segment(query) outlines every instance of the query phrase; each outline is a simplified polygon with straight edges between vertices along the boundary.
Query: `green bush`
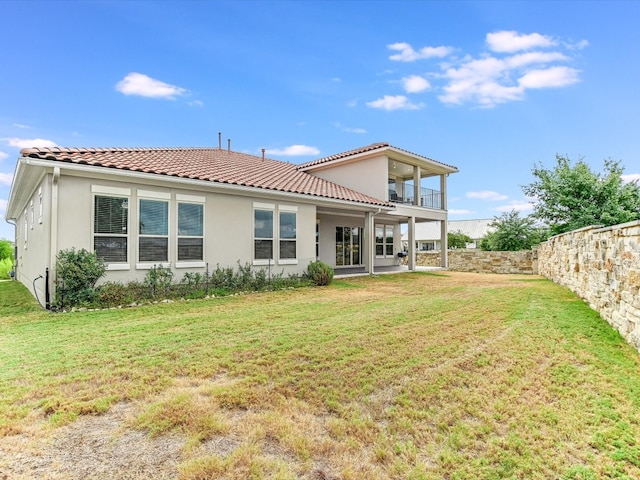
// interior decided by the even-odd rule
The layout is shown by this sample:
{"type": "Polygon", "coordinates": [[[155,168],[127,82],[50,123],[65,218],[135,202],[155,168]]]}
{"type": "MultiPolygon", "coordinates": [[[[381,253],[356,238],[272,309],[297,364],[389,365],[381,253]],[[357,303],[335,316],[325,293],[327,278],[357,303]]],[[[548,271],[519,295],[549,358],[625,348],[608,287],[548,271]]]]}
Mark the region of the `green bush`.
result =
{"type": "Polygon", "coordinates": [[[0,259],[0,279],[10,279],[11,277],[10,273],[13,269],[13,259],[11,258],[6,258],[4,259],[0,259]]]}
{"type": "Polygon", "coordinates": [[[150,288],[153,296],[160,295],[166,295],[171,288],[173,277],[173,273],[169,267],[155,266],[147,272],[143,284],[150,288]]]}
{"type": "Polygon", "coordinates": [[[91,304],[95,302],[96,298],[95,284],[106,272],[106,267],[103,261],[95,254],[83,249],[77,251],[73,248],[68,250],[61,250],[56,257],[56,288],[54,305],[59,308],[91,304]]]}
{"type": "Polygon", "coordinates": [[[329,285],[332,280],[334,275],[334,271],[332,267],[321,261],[315,261],[310,263],[305,274],[314,284],[318,286],[322,286],[329,285]]]}

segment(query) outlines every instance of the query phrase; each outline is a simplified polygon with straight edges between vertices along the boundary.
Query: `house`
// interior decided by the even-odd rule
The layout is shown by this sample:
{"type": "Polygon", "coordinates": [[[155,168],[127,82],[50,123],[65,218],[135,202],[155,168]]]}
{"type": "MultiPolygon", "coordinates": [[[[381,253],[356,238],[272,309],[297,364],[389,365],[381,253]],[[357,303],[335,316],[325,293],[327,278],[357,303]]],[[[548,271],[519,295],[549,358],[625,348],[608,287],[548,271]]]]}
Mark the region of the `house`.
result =
{"type": "MultiPolygon", "coordinates": [[[[297,165],[258,156],[219,148],[24,148],[20,152],[6,211],[6,220],[15,225],[17,279],[34,290],[39,298],[47,298],[54,287],[56,253],[74,247],[96,252],[107,263],[107,281],[142,280],[149,269],[159,265],[171,268],[179,279],[185,273],[248,263],[288,274],[302,274],[310,262],[319,259],[337,269],[359,266],[362,272],[374,273],[377,267],[396,264],[401,250],[401,227],[408,231],[408,238],[415,238],[415,224],[426,221],[447,221],[446,182],[448,174],[458,172],[457,168],[384,143],[378,143],[297,165]]],[[[447,264],[446,250],[442,256],[442,266],[447,264]]],[[[441,231],[441,241],[446,242],[446,231],[441,231]]],[[[413,260],[408,268],[416,268],[413,260]]]]}
{"type": "MultiPolygon", "coordinates": [[[[489,224],[495,219],[474,219],[472,220],[452,220],[447,223],[447,233],[460,232],[470,237],[473,241],[467,244],[466,248],[479,248],[480,240],[490,232],[494,230],[489,224]]],[[[415,235],[415,248],[419,251],[425,251],[440,250],[442,242],[441,237],[441,222],[428,222],[416,224],[415,235]]],[[[405,249],[408,244],[408,234],[404,233],[402,238],[405,249]]]]}

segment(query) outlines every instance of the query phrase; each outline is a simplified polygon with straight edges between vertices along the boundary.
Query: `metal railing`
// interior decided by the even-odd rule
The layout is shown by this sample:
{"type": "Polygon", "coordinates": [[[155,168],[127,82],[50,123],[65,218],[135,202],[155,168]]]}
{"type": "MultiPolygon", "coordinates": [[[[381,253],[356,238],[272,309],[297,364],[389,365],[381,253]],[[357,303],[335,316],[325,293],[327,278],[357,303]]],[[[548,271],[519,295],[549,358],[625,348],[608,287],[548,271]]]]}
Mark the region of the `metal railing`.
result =
{"type": "Polygon", "coordinates": [[[442,192],[428,188],[420,187],[420,198],[416,200],[413,185],[408,184],[396,183],[394,188],[389,188],[389,202],[398,203],[407,205],[420,206],[425,208],[438,209],[442,209],[442,192]]]}

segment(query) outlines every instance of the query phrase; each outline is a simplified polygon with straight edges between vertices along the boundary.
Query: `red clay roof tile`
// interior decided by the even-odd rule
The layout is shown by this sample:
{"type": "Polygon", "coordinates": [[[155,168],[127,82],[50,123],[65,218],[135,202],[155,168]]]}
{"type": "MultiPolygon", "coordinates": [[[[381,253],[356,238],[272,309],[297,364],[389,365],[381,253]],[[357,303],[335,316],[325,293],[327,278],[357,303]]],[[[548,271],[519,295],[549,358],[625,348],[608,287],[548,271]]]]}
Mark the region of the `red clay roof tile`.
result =
{"type": "Polygon", "coordinates": [[[297,165],[229,150],[210,148],[57,148],[25,148],[21,150],[21,156],[77,164],[185,178],[307,195],[359,203],[393,207],[389,203],[336,184],[299,170],[297,165]]]}

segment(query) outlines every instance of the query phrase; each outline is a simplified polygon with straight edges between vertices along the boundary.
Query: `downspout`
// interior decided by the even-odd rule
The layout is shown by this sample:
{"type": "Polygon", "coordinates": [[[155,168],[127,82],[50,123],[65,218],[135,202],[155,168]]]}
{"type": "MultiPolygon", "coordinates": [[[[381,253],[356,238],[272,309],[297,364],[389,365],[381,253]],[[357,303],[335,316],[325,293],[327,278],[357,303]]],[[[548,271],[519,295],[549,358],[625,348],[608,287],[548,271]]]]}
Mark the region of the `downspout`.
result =
{"type": "MultiPolygon", "coordinates": [[[[54,167],[52,179],[51,202],[51,219],[50,224],[51,228],[50,235],[51,233],[50,242],[50,253],[49,270],[55,270],[55,266],[58,247],[58,200],[58,187],[60,175],[60,167],[54,167]]],[[[49,290],[55,294],[55,283],[54,281],[53,288],[49,290]]],[[[53,279],[56,276],[54,272],[53,279]]]]}
{"type": "Polygon", "coordinates": [[[369,265],[369,274],[372,275],[374,274],[375,257],[375,226],[374,217],[380,213],[382,209],[378,208],[377,212],[367,212],[367,217],[365,222],[365,226],[367,226],[367,220],[368,222],[368,228],[366,228],[367,252],[367,262],[369,265]]]}

